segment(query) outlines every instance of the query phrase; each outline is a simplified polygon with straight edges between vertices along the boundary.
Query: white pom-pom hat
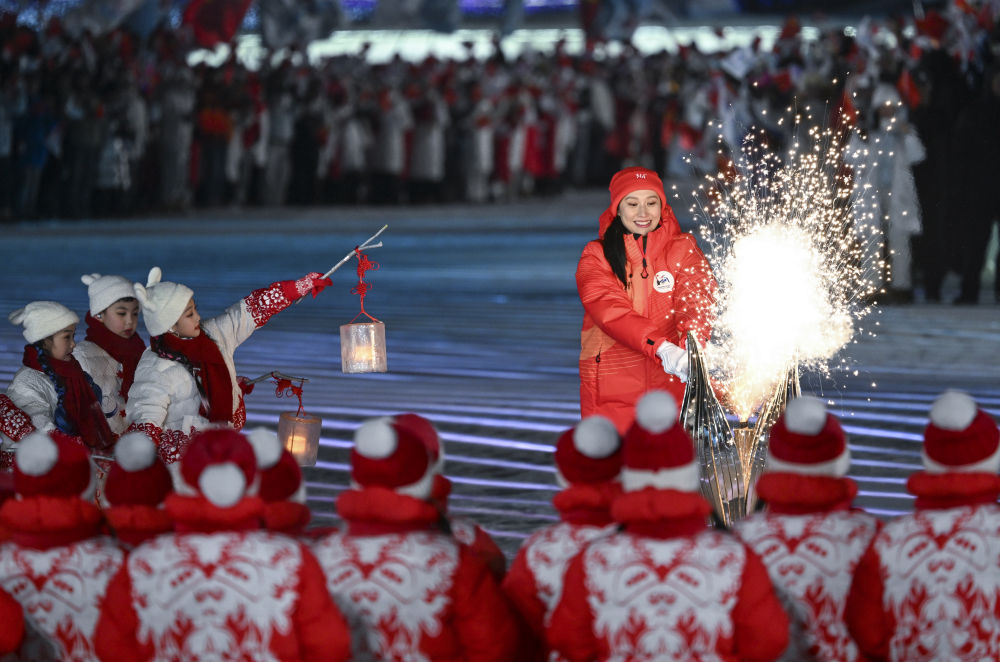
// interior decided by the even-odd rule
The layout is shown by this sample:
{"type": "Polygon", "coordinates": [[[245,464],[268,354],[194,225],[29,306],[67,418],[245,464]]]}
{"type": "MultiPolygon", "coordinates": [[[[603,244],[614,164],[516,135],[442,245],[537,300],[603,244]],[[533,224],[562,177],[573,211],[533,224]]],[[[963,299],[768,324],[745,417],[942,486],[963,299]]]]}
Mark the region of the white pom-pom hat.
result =
{"type": "Polygon", "coordinates": [[[963,472],[974,472],[997,473],[1000,468],[1000,432],[995,421],[985,412],[981,410],[969,394],[949,389],[939,396],[932,405],[929,424],[925,428],[922,455],[924,467],[929,473],[963,472]]]}
{"type": "Polygon", "coordinates": [[[112,506],[131,505],[157,506],[163,502],[172,490],[172,480],[169,470],[158,455],[155,443],[143,432],[131,432],[121,436],[115,444],[115,461],[108,473],[103,496],[112,506]]]}
{"type": "Polygon", "coordinates": [[[259,427],[247,431],[247,437],[254,450],[260,475],[259,479],[258,496],[267,503],[289,500],[299,503],[305,503],[306,499],[305,489],[301,469],[291,453],[281,445],[275,432],[267,428],[259,427]]]}
{"type": "Polygon", "coordinates": [[[162,274],[159,267],[153,267],[149,273],[146,286],[134,283],[134,295],[140,303],[146,328],[150,336],[159,336],[169,331],[177,322],[193,296],[193,291],[185,285],[161,280],[162,274]]]}
{"type": "Polygon", "coordinates": [[[208,501],[219,508],[230,508],[247,496],[256,496],[258,481],[257,458],[250,443],[244,435],[229,428],[210,428],[195,433],[181,460],[181,476],[186,485],[192,487],[208,501]]]}
{"type": "Polygon", "coordinates": [[[838,420],[828,412],[822,400],[812,396],[804,395],[791,400],[770,430],[765,471],[771,473],[779,472],[821,476],[844,477],[850,468],[850,453],[845,434],[838,420]]]}
{"type": "Polygon", "coordinates": [[[358,487],[383,487],[419,499],[426,499],[430,497],[436,472],[436,465],[425,443],[413,433],[407,425],[399,425],[393,418],[383,417],[366,420],[356,431],[354,437],[354,447],[351,452],[351,480],[358,487]]]}
{"type": "Polygon", "coordinates": [[[117,301],[123,299],[136,298],[133,283],[124,277],[116,275],[102,275],[98,273],[92,273],[81,276],[81,281],[88,286],[89,311],[92,316],[98,315],[117,301]]]}
{"type": "Polygon", "coordinates": [[[634,491],[646,488],[665,489],[694,492],[699,490],[700,472],[692,439],[678,422],[678,408],[674,399],[667,391],[649,391],[641,397],[636,406],[636,419],[625,435],[623,443],[623,458],[622,483],[624,491],[634,491]]]}
{"type": "Polygon", "coordinates": [[[622,440],[613,423],[603,416],[595,415],[583,419],[573,427],[562,433],[557,441],[554,456],[557,473],[557,481],[564,486],[577,483],[594,484],[619,479],[623,463],[621,450],[622,440]]]}
{"type": "Polygon", "coordinates": [[[52,301],[35,301],[9,314],[8,320],[15,325],[24,325],[22,335],[28,343],[35,343],[79,322],[78,315],[60,303],[52,301]]]}
{"type": "Polygon", "coordinates": [[[93,498],[96,487],[94,466],[86,449],[74,439],[58,431],[47,433],[36,431],[26,436],[18,442],[14,461],[14,491],[22,497],[44,496],[57,497],[80,497],[88,500],[93,498]]]}

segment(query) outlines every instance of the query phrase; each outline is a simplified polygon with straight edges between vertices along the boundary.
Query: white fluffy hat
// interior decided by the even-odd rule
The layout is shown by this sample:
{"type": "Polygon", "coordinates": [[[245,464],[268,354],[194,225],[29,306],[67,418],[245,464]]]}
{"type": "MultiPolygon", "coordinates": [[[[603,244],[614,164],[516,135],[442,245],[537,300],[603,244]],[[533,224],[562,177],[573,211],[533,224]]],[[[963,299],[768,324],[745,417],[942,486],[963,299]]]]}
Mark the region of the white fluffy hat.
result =
{"type": "Polygon", "coordinates": [[[81,276],[81,281],[88,286],[89,306],[89,311],[92,316],[98,315],[118,300],[136,297],[132,282],[124,277],[116,275],[102,275],[98,273],[92,273],[81,276]]]}
{"type": "Polygon", "coordinates": [[[52,335],[69,326],[79,322],[78,315],[60,303],[52,301],[35,301],[9,314],[8,318],[11,323],[24,326],[23,335],[28,343],[34,343],[52,335]]]}
{"type": "Polygon", "coordinates": [[[134,286],[134,295],[139,300],[143,313],[146,329],[150,336],[158,336],[164,334],[179,320],[182,313],[193,296],[193,291],[185,285],[166,281],[161,281],[162,273],[159,267],[154,266],[149,273],[145,288],[137,282],[134,286]]]}

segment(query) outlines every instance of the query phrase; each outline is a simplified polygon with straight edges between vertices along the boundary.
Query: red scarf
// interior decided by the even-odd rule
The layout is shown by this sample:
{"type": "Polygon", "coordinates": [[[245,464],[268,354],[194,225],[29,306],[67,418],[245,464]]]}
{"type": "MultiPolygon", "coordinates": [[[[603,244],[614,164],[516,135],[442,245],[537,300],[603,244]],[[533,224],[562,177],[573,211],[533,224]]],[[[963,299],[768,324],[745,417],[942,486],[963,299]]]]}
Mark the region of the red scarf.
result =
{"type": "Polygon", "coordinates": [[[99,320],[91,316],[89,311],[85,318],[87,329],[85,339],[92,342],[108,353],[113,359],[122,365],[122,378],[120,394],[127,400],[129,390],[133,382],[136,367],[145,348],[145,344],[139,334],[134,334],[129,338],[124,338],[112,332],[99,320]]]}
{"type": "Polygon", "coordinates": [[[151,338],[151,346],[158,355],[174,360],[183,359],[187,361],[195,379],[208,403],[208,410],[205,416],[212,422],[230,423],[234,413],[233,400],[233,387],[229,369],[215,341],[202,331],[198,336],[191,338],[183,338],[167,333],[151,338]]]}
{"type": "MultiPolygon", "coordinates": [[[[111,445],[115,439],[95,393],[91,385],[91,381],[76,359],[71,354],[66,360],[58,361],[47,355],[46,362],[53,374],[59,379],[64,390],[57,407],[62,406],[69,423],[75,426],[76,430],[63,430],[69,434],[77,433],[89,448],[101,450],[111,445]]],[[[25,345],[22,363],[26,366],[44,373],[52,380],[52,375],[43,368],[35,345],[25,345]]],[[[59,384],[55,384],[57,392],[59,392],[59,384]]]]}

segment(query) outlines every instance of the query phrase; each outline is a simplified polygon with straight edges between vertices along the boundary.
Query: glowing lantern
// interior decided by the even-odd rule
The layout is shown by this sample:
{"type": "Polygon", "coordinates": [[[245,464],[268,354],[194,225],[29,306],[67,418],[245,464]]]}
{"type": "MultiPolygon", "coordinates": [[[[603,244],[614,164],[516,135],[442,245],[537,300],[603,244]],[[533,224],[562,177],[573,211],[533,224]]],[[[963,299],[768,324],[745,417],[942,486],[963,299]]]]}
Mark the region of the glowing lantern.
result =
{"type": "Polygon", "coordinates": [[[306,467],[316,465],[322,422],[321,418],[301,411],[297,412],[287,411],[280,413],[278,427],[278,437],[282,444],[292,455],[300,466],[306,467]]]}
{"type": "Polygon", "coordinates": [[[387,358],[385,334],[385,324],[379,321],[362,323],[350,323],[340,326],[342,372],[349,373],[387,372],[387,358]]]}

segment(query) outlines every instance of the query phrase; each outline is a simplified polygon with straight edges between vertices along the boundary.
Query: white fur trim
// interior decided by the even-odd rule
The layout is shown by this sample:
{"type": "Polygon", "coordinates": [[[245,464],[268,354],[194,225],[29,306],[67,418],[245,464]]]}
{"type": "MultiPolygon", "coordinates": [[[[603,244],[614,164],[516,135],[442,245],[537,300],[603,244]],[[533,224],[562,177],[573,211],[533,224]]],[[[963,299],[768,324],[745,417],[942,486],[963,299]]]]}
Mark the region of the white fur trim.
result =
{"type": "Polygon", "coordinates": [[[944,465],[932,459],[922,449],[921,454],[924,467],[927,472],[936,474],[956,472],[965,473],[989,473],[996,474],[1000,469],[1000,446],[990,455],[990,456],[972,464],[962,465],[944,465]]]}
{"type": "Polygon", "coordinates": [[[851,459],[849,448],[845,445],[844,451],[835,458],[822,462],[809,464],[788,462],[775,458],[768,450],[764,472],[769,473],[791,473],[803,475],[820,476],[843,477],[848,473],[850,467],[851,459]]]}
{"type": "Polygon", "coordinates": [[[946,430],[960,431],[968,427],[976,417],[978,410],[977,404],[969,394],[956,390],[947,390],[934,401],[930,413],[930,420],[936,427],[946,430]]]}
{"type": "Polygon", "coordinates": [[[213,504],[222,508],[228,508],[239,502],[246,492],[247,484],[243,473],[236,464],[230,462],[208,465],[201,473],[198,479],[198,486],[202,495],[213,504]]]}
{"type": "Polygon", "coordinates": [[[125,471],[132,472],[143,470],[152,466],[156,457],[156,446],[146,434],[137,431],[122,435],[118,440],[115,446],[115,460],[125,471]]]}
{"type": "Polygon", "coordinates": [[[59,452],[57,444],[44,432],[36,431],[23,438],[17,445],[15,461],[21,473],[31,476],[43,476],[53,469],[59,458],[59,452]]]}
{"type": "Polygon", "coordinates": [[[613,423],[605,417],[598,415],[594,415],[581,420],[576,426],[573,433],[573,444],[579,452],[587,457],[595,459],[606,458],[613,454],[620,447],[620,441],[617,430],[613,423]]]}
{"type": "Polygon", "coordinates": [[[827,410],[823,401],[813,396],[803,395],[789,401],[784,412],[783,418],[785,426],[789,431],[797,434],[813,436],[817,434],[825,427],[827,418],[827,410]]]}
{"type": "Polygon", "coordinates": [[[258,467],[263,470],[269,469],[277,464],[281,458],[282,452],[282,447],[278,440],[276,432],[264,427],[256,427],[245,433],[248,440],[253,448],[257,461],[258,467]]]}
{"type": "Polygon", "coordinates": [[[391,424],[392,419],[388,417],[380,417],[367,420],[356,430],[354,436],[355,448],[359,454],[372,459],[385,459],[392,455],[398,447],[397,433],[391,424]]]}
{"type": "Polygon", "coordinates": [[[700,489],[700,471],[697,461],[682,466],[654,471],[645,471],[626,468],[622,471],[621,478],[624,491],[636,491],[648,487],[659,489],[673,489],[683,491],[696,491],[700,489]]]}
{"type": "Polygon", "coordinates": [[[437,473],[434,468],[429,466],[428,469],[422,477],[414,483],[394,488],[395,492],[409,496],[418,499],[425,500],[429,498],[432,492],[434,477],[437,473]]]}
{"type": "Polygon", "coordinates": [[[647,393],[641,397],[636,406],[636,422],[643,428],[653,434],[658,434],[671,428],[676,423],[678,414],[677,405],[673,397],[665,391],[654,390],[647,393]]]}

